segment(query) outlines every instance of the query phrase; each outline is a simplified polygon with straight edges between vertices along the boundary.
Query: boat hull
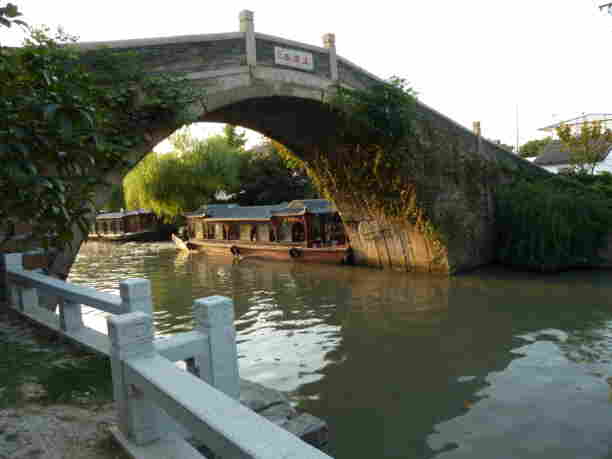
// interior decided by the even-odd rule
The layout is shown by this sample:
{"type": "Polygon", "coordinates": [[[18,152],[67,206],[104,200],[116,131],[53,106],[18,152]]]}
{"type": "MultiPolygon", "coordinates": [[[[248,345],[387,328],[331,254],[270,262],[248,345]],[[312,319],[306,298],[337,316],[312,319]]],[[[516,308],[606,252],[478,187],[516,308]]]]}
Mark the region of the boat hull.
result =
{"type": "Polygon", "coordinates": [[[90,233],[88,237],[89,240],[99,240],[119,242],[148,242],[161,241],[170,239],[170,235],[174,227],[167,228],[159,228],[146,231],[127,233],[90,233]]]}
{"type": "Polygon", "coordinates": [[[249,257],[285,261],[313,263],[323,263],[334,264],[347,263],[350,259],[351,248],[343,246],[315,248],[309,248],[297,245],[273,244],[250,244],[243,241],[232,241],[214,242],[202,240],[192,239],[188,243],[189,247],[201,251],[218,254],[243,258],[249,257]]]}

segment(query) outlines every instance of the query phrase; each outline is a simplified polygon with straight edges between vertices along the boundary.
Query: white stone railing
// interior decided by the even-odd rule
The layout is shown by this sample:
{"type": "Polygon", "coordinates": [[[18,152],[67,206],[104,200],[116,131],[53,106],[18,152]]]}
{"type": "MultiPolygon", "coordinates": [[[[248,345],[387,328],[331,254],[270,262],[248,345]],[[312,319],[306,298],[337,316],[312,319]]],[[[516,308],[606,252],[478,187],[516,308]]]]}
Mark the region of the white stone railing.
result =
{"type": "Polygon", "coordinates": [[[193,307],[195,330],[164,339],[156,339],[153,321],[150,282],[144,279],[129,279],[120,282],[120,295],[114,295],[54,279],[39,272],[24,270],[22,254],[3,254],[2,259],[9,306],[21,314],[92,350],[110,356],[115,400],[118,413],[118,427],[111,429],[119,442],[134,458],[204,458],[185,438],[190,438],[206,446],[218,458],[299,459],[322,459],[330,457],[239,403],[240,389],[232,300],[221,295],[195,300],[193,307]],[[81,305],[86,305],[112,314],[107,317],[108,336],[90,328],[83,323],[81,305]],[[39,295],[48,295],[58,299],[59,314],[39,306],[39,295]],[[182,370],[173,363],[180,360],[187,361],[187,371],[182,370]]]}

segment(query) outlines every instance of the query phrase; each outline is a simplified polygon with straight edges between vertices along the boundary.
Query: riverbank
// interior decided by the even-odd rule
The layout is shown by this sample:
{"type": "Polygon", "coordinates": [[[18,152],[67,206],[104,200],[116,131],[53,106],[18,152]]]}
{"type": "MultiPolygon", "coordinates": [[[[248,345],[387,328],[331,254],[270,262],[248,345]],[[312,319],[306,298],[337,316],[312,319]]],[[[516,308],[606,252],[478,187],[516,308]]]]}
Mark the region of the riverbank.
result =
{"type": "MultiPolygon", "coordinates": [[[[26,321],[4,304],[0,304],[0,346],[6,359],[0,362],[0,402],[0,459],[39,458],[64,458],[123,459],[129,457],[110,435],[109,428],[116,426],[117,413],[112,402],[112,386],[109,361],[106,357],[90,354],[62,340],[46,329],[26,321]]],[[[324,448],[328,440],[327,423],[307,413],[299,413],[283,393],[246,380],[240,380],[240,402],[263,417],[317,447],[324,448]]],[[[196,441],[193,445],[206,452],[207,457],[216,457],[196,441]]]]}
{"type": "Polygon", "coordinates": [[[59,459],[125,459],[129,458],[111,438],[108,428],[116,423],[112,397],[112,388],[109,378],[110,370],[107,359],[86,353],[43,330],[26,322],[16,314],[6,309],[5,303],[0,305],[0,370],[0,459],[32,458],[59,459]]]}

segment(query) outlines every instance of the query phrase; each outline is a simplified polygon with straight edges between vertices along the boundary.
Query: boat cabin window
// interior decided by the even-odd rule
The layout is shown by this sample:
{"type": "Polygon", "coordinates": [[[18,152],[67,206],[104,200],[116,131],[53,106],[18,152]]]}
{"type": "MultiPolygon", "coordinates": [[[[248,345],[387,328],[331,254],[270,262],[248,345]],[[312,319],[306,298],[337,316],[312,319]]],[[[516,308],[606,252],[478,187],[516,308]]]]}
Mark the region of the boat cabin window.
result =
{"type": "Polygon", "coordinates": [[[205,223],[204,226],[205,238],[208,239],[214,239],[215,237],[215,225],[213,224],[205,223]]]}
{"type": "Polygon", "coordinates": [[[293,242],[303,242],[305,239],[305,230],[304,226],[301,222],[297,222],[293,224],[291,229],[292,239],[293,242]]]}

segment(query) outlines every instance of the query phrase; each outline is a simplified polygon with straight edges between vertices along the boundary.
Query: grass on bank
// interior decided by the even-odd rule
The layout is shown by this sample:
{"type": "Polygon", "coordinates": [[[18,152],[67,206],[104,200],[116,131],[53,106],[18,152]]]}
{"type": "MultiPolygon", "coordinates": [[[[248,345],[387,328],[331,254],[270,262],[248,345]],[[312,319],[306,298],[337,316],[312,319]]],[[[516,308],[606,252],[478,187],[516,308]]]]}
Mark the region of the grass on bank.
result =
{"type": "Polygon", "coordinates": [[[42,404],[61,403],[90,404],[104,403],[112,401],[112,382],[109,358],[84,352],[37,327],[24,322],[9,311],[3,311],[0,315],[0,368],[0,409],[19,405],[33,401],[42,404]]]}

